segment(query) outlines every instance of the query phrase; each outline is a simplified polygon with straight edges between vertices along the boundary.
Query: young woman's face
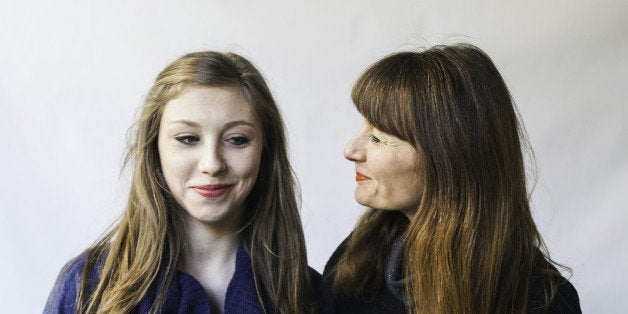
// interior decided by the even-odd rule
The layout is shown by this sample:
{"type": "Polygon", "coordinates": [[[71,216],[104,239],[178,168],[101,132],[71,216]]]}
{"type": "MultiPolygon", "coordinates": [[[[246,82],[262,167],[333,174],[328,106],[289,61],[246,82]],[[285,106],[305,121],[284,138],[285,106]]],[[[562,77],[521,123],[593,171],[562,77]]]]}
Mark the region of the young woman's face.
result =
{"type": "Polygon", "coordinates": [[[421,179],[417,171],[417,152],[408,142],[403,141],[392,135],[380,131],[372,126],[368,121],[364,120],[363,126],[348,143],[344,150],[345,158],[355,163],[357,186],[355,190],[355,198],[358,203],[371,208],[385,210],[396,210],[401,211],[410,217],[415,213],[419,205],[421,196],[421,179]]]}
{"type": "Polygon", "coordinates": [[[160,124],[158,140],[158,148],[163,174],[168,187],[175,199],[193,219],[208,224],[218,224],[222,227],[238,227],[243,213],[245,200],[256,180],[259,168],[263,142],[261,125],[247,102],[236,89],[225,87],[212,87],[190,86],[183,90],[179,96],[166,104],[160,124]]]}

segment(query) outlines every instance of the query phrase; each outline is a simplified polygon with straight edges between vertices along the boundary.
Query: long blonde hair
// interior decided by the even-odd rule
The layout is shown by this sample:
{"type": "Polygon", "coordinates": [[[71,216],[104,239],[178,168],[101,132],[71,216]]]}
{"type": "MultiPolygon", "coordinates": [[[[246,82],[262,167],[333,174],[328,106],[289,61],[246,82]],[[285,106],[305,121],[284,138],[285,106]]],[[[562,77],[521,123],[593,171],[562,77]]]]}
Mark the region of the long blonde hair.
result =
{"type": "Polygon", "coordinates": [[[419,161],[418,170],[422,177],[421,204],[410,222],[399,212],[368,210],[358,223],[343,255],[332,272],[334,293],[339,297],[362,298],[383,286],[385,264],[394,239],[405,231],[403,267],[406,279],[407,310],[417,313],[481,313],[526,312],[529,300],[528,293],[533,278],[538,278],[544,287],[546,304],[550,303],[556,290],[552,276],[560,275],[552,265],[530,211],[522,148],[528,147],[514,103],[502,78],[490,58],[478,48],[470,45],[436,46],[423,52],[401,52],[385,57],[368,68],[353,86],[352,97],[356,108],[373,126],[414,145],[419,161]]]}
{"type": "Polygon", "coordinates": [[[258,178],[246,201],[245,226],[241,236],[251,258],[259,302],[263,304],[263,290],[274,304],[277,312],[306,313],[315,311],[314,294],[311,287],[303,235],[298,209],[296,182],[288,158],[283,122],[279,111],[261,74],[249,61],[233,53],[199,52],[185,55],[169,65],[160,73],[145,99],[138,119],[134,127],[134,138],[124,164],[132,165],[133,173],[128,202],[121,220],[90,249],[81,279],[76,312],[130,312],[138,304],[151,285],[157,285],[157,296],[150,313],[158,311],[173,280],[180,258],[185,237],[180,207],[169,193],[162,174],[157,146],[159,125],[165,104],[176,97],[186,86],[229,86],[239,89],[251,106],[262,124],[264,143],[258,178]],[[102,267],[102,276],[93,290],[89,281],[97,270],[102,267]]]}

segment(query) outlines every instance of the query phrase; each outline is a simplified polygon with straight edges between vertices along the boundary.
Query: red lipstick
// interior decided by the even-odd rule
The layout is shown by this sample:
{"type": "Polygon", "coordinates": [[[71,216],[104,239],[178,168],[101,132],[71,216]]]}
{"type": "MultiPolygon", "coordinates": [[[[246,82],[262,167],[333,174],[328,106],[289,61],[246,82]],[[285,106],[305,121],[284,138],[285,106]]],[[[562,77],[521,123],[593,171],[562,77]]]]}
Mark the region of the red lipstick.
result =
{"type": "Polygon", "coordinates": [[[355,180],[358,182],[363,181],[371,179],[370,178],[366,176],[359,172],[356,172],[356,175],[355,180]]]}
{"type": "Polygon", "coordinates": [[[198,194],[206,198],[213,199],[219,198],[220,197],[229,191],[233,185],[217,184],[219,185],[210,185],[196,186],[192,187],[198,194]]]}

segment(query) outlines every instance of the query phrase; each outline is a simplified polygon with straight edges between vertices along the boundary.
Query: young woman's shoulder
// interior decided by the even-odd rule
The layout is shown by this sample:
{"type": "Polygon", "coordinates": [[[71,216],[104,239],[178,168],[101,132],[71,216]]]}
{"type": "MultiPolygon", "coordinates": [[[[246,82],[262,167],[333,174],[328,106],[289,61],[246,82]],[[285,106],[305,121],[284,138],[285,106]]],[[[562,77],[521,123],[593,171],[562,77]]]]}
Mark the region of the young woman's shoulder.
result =
{"type": "Polygon", "coordinates": [[[74,313],[77,295],[81,277],[87,256],[87,252],[82,254],[66,263],[62,268],[58,276],[46,303],[44,313],[74,313]]]}
{"type": "MultiPolygon", "coordinates": [[[[86,251],[68,262],[63,266],[58,276],[44,308],[44,313],[74,313],[76,305],[78,293],[80,286],[81,277],[83,273],[88,254],[88,252],[86,251]]],[[[94,287],[98,280],[97,276],[91,276],[94,278],[89,278],[89,283],[90,287],[94,287]]]]}

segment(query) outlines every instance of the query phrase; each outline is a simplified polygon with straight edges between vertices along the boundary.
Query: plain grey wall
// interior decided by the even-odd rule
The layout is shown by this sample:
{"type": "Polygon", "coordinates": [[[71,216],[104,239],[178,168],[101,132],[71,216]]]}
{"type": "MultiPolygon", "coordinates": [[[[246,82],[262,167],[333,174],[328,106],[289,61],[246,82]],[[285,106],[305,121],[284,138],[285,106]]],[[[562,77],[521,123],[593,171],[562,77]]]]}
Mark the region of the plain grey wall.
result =
{"type": "Polygon", "coordinates": [[[353,165],[342,158],[342,148],[361,122],[348,97],[354,80],[365,67],[389,52],[462,41],[483,47],[499,67],[519,107],[537,157],[540,174],[533,201],[535,218],[556,260],[573,267],[572,282],[577,286],[585,312],[619,312],[628,307],[628,251],[627,247],[628,161],[628,116],[626,78],[628,74],[628,1],[492,1],[484,0],[462,1],[225,1],[0,1],[0,148],[0,205],[2,216],[0,220],[0,307],[3,312],[40,312],[61,265],[92,243],[120,213],[126,198],[128,179],[119,173],[126,142],[125,133],[154,77],[165,65],[186,52],[211,49],[236,51],[252,60],[266,76],[287,123],[292,161],[302,186],[303,216],[311,265],[320,271],[332,250],[349,233],[362,209],[353,201],[353,165]]]}

